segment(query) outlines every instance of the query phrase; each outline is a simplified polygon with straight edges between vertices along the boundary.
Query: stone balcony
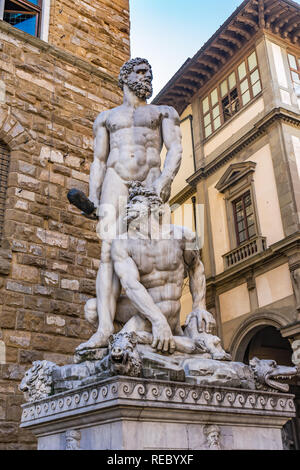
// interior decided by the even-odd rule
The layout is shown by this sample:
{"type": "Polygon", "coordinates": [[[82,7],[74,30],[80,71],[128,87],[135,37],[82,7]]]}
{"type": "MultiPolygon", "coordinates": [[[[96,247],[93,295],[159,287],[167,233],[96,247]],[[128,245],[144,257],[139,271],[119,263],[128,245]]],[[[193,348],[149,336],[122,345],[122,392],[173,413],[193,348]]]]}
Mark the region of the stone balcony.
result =
{"type": "Polygon", "coordinates": [[[230,268],[262,252],[266,250],[266,238],[261,236],[257,236],[252,238],[245,243],[227,253],[223,255],[224,265],[225,270],[230,268]]]}

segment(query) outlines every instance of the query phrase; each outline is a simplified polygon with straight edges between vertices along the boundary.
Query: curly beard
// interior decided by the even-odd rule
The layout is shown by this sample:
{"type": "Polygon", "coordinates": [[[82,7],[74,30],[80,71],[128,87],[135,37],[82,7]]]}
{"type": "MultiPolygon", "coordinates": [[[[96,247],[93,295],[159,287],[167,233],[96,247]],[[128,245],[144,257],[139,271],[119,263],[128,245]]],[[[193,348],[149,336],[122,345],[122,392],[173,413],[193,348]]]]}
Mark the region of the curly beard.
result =
{"type": "Polygon", "coordinates": [[[152,82],[148,81],[139,82],[132,80],[128,79],[127,84],[130,90],[134,92],[136,96],[140,99],[148,99],[152,96],[153,92],[152,82]]]}

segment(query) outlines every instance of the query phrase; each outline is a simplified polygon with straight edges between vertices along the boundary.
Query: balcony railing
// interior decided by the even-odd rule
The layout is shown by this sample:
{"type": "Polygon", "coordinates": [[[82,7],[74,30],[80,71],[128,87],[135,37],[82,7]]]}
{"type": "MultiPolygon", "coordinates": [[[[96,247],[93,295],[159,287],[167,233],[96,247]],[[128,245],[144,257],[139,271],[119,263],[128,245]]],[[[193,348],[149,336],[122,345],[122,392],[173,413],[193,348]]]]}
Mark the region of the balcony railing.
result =
{"type": "Polygon", "coordinates": [[[227,269],[240,263],[266,250],[266,237],[256,236],[258,237],[252,238],[242,245],[231,251],[223,256],[224,264],[224,268],[227,269]]]}

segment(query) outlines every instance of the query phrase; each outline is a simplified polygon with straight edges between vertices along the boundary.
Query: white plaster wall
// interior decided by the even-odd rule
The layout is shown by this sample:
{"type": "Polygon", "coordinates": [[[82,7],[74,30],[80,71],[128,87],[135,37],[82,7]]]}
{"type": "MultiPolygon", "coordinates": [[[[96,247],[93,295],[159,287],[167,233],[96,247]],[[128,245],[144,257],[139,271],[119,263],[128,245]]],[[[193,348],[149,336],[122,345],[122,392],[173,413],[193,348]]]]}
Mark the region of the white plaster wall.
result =
{"type": "Polygon", "coordinates": [[[217,133],[215,137],[211,138],[204,146],[204,153],[206,158],[215,150],[221,145],[228,140],[243,127],[248,124],[251,120],[256,118],[258,114],[264,112],[264,103],[263,98],[259,98],[256,102],[249,106],[229,123],[227,124],[225,128],[217,133]]]}
{"type": "Polygon", "coordinates": [[[279,87],[280,94],[279,92],[280,99],[282,103],[290,106],[297,103],[297,99],[295,93],[293,93],[293,89],[286,50],[278,45],[269,40],[266,41],[267,47],[268,55],[270,59],[271,71],[273,79],[274,85],[279,87]]]}
{"type": "Polygon", "coordinates": [[[296,136],[292,136],[292,140],[294,151],[295,158],[298,172],[299,177],[300,179],[300,138],[296,136]]]}
{"type": "Polygon", "coordinates": [[[229,251],[230,251],[230,246],[227,221],[226,210],[224,195],[219,192],[215,187],[215,183],[208,188],[208,193],[210,209],[210,216],[212,232],[213,244],[215,258],[216,274],[219,274],[224,271],[223,255],[229,251]]]}
{"type": "Polygon", "coordinates": [[[230,290],[219,295],[219,299],[222,323],[224,323],[245,314],[250,312],[250,302],[248,289],[246,282],[237,287],[230,290]]]}
{"type": "Polygon", "coordinates": [[[283,57],[281,47],[273,42],[267,41],[268,47],[271,48],[274,60],[276,74],[276,78],[279,85],[285,88],[288,88],[288,84],[287,77],[284,65],[283,57]]]}
{"type": "Polygon", "coordinates": [[[259,307],[263,307],[279,300],[287,297],[293,294],[293,289],[288,265],[287,263],[280,266],[257,277],[256,278],[256,284],[258,300],[259,307]]]}
{"type": "Polygon", "coordinates": [[[49,34],[50,14],[50,8],[51,0],[43,0],[42,14],[41,23],[41,38],[42,40],[47,42],[48,40],[49,34]]]}
{"type": "Polygon", "coordinates": [[[262,236],[267,237],[267,245],[269,246],[285,237],[284,234],[281,216],[276,184],[270,148],[269,143],[247,159],[250,161],[256,162],[257,164],[254,174],[254,182],[256,197],[258,215],[262,236]]]}

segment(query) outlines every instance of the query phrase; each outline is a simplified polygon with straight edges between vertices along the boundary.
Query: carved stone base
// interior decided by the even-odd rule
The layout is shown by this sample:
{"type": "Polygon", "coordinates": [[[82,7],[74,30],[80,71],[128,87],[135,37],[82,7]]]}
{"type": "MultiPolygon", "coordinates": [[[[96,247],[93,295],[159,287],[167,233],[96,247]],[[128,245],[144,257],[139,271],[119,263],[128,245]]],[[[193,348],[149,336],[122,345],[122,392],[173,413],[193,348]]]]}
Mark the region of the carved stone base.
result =
{"type": "Polygon", "coordinates": [[[84,349],[76,352],[74,356],[74,363],[79,364],[77,363],[81,363],[85,361],[95,361],[103,359],[103,357],[107,354],[108,350],[107,348],[96,348],[94,349],[84,349]]]}
{"type": "Polygon", "coordinates": [[[21,427],[32,431],[38,438],[38,449],[43,450],[62,450],[72,448],[88,450],[139,450],[144,449],[163,450],[240,449],[282,449],[281,429],[284,424],[296,414],[292,395],[286,394],[193,385],[189,384],[122,377],[114,377],[76,390],[55,395],[36,402],[23,405],[23,410],[21,427]]]}

